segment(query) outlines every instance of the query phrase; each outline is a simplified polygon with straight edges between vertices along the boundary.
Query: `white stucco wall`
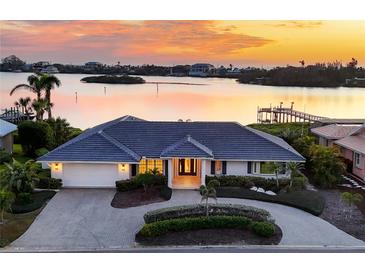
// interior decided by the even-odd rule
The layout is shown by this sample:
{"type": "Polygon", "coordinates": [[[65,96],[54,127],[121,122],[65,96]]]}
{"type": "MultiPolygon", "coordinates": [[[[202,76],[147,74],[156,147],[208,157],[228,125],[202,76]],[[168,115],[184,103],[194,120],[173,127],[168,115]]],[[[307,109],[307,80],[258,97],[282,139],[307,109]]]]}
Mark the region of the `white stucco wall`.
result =
{"type": "Polygon", "coordinates": [[[118,164],[101,164],[91,163],[87,164],[71,163],[62,163],[58,171],[52,166],[51,170],[51,174],[53,178],[57,178],[62,179],[63,187],[79,187],[92,188],[111,187],[115,187],[115,181],[123,179],[128,179],[130,176],[130,168],[128,164],[125,164],[125,170],[121,171],[120,167],[118,167],[118,164]]]}

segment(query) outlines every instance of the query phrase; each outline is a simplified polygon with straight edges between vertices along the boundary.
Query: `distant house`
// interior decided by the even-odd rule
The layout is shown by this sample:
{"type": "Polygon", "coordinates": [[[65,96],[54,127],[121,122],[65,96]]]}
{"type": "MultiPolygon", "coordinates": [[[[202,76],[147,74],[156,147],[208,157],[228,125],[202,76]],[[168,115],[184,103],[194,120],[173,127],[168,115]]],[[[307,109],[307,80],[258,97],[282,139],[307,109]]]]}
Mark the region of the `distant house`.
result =
{"type": "Polygon", "coordinates": [[[59,73],[59,71],[56,66],[50,65],[52,66],[48,66],[41,69],[40,72],[43,73],[52,74],[59,73]]]}
{"type": "Polygon", "coordinates": [[[189,72],[189,76],[206,77],[214,73],[215,69],[215,68],[213,65],[205,63],[199,63],[192,65],[189,72]]]}
{"type": "Polygon", "coordinates": [[[17,126],[4,120],[0,119],[0,150],[4,150],[8,153],[12,153],[13,151],[13,137],[12,133],[16,131],[17,130],[17,126]]]}
{"type": "Polygon", "coordinates": [[[85,63],[84,68],[86,69],[84,70],[91,71],[92,71],[102,67],[103,65],[102,63],[94,61],[89,62],[85,63]]]}
{"type": "Polygon", "coordinates": [[[304,158],[282,139],[239,124],[235,122],[183,122],[147,121],[131,116],[125,116],[94,127],[38,159],[39,162],[48,164],[51,168],[52,177],[62,179],[64,187],[114,187],[116,180],[127,179],[150,170],[156,169],[168,177],[168,187],[176,189],[196,189],[205,184],[206,175],[245,175],[269,178],[275,178],[274,163],[279,163],[283,168],[279,176],[286,178],[291,175],[286,166],[287,162],[305,162],[304,158]]]}
{"type": "Polygon", "coordinates": [[[329,125],[313,128],[311,130],[312,133],[317,136],[317,143],[324,146],[332,146],[335,141],[343,138],[347,136],[356,129],[360,128],[359,127],[358,125],[349,125],[333,124],[329,124],[329,125]]]}
{"type": "Polygon", "coordinates": [[[345,81],[345,85],[351,87],[365,87],[365,78],[361,78],[355,77],[356,78],[346,79],[345,81]]]}
{"type": "Polygon", "coordinates": [[[351,173],[365,181],[365,124],[360,127],[351,133],[347,136],[334,142],[335,145],[339,147],[344,158],[348,160],[348,169],[351,173]]]}
{"type": "Polygon", "coordinates": [[[361,126],[357,125],[347,125],[331,124],[328,125],[311,129],[311,132],[318,137],[318,144],[325,146],[334,147],[338,147],[347,165],[347,171],[358,177],[363,180],[365,180],[365,123],[361,126]]]}
{"type": "Polygon", "coordinates": [[[32,68],[34,69],[32,70],[39,72],[44,68],[51,65],[50,64],[48,61],[40,61],[38,62],[33,64],[32,68]]]}

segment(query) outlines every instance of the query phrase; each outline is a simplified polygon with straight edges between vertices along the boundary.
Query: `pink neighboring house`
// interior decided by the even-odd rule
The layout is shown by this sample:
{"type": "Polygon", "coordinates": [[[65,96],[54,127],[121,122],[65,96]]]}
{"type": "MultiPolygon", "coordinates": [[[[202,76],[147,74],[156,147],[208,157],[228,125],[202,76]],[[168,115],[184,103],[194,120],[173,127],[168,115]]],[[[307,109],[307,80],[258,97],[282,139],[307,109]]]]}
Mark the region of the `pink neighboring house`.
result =
{"type": "Polygon", "coordinates": [[[318,137],[318,144],[326,146],[335,146],[339,147],[342,155],[347,161],[346,162],[348,166],[346,170],[365,181],[365,123],[361,126],[340,125],[336,124],[331,124],[324,126],[311,129],[311,132],[318,137]]]}

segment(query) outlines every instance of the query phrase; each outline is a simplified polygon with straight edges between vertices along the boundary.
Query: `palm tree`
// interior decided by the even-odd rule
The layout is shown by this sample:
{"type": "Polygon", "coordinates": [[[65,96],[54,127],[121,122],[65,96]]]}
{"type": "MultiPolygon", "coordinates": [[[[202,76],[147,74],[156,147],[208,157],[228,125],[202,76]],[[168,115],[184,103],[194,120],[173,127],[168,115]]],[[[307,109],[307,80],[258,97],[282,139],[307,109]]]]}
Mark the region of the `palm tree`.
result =
{"type": "Polygon", "coordinates": [[[200,192],[202,196],[201,202],[205,201],[205,205],[206,215],[208,218],[209,212],[208,202],[209,198],[210,198],[214,199],[217,203],[216,193],[216,189],[215,188],[220,185],[220,182],[218,180],[212,179],[214,180],[209,181],[207,185],[208,186],[202,185],[200,188],[200,192]]]}
{"type": "Polygon", "coordinates": [[[22,97],[18,99],[19,100],[14,103],[14,105],[17,107],[23,107],[25,111],[26,116],[29,117],[30,113],[28,113],[32,110],[30,105],[31,101],[31,98],[29,97],[22,98],[24,97],[22,97]]]}
{"type": "Polygon", "coordinates": [[[4,215],[5,211],[11,209],[11,206],[14,201],[15,197],[13,193],[10,191],[6,191],[8,190],[1,189],[0,192],[0,224],[3,223],[4,223],[4,215]]]}
{"type": "Polygon", "coordinates": [[[53,104],[48,102],[48,100],[41,98],[42,99],[34,100],[33,99],[32,106],[36,113],[36,117],[37,121],[42,121],[43,119],[44,114],[46,110],[51,108],[52,106],[53,108],[53,104]]]}
{"type": "Polygon", "coordinates": [[[275,174],[276,180],[276,184],[278,189],[280,187],[279,180],[278,174],[279,176],[279,174],[283,169],[282,165],[276,162],[274,162],[274,164],[273,169],[275,174]]]}
{"type": "Polygon", "coordinates": [[[304,169],[303,168],[303,164],[302,163],[294,162],[289,162],[287,165],[287,169],[290,170],[291,174],[290,175],[290,183],[289,188],[291,188],[293,184],[293,180],[295,176],[299,174],[300,170],[304,169]]]}
{"type": "Polygon", "coordinates": [[[27,80],[29,84],[20,84],[16,86],[10,91],[10,95],[13,95],[16,90],[21,89],[27,89],[36,94],[38,100],[41,99],[41,93],[44,86],[42,79],[41,80],[42,74],[33,74],[28,77],[27,80]]]}
{"type": "Polygon", "coordinates": [[[52,107],[51,98],[51,90],[55,88],[55,86],[58,87],[61,85],[61,81],[55,76],[50,74],[43,74],[41,78],[45,91],[45,98],[48,102],[49,103],[47,108],[46,110],[48,113],[48,119],[52,118],[51,107],[52,107]]]}

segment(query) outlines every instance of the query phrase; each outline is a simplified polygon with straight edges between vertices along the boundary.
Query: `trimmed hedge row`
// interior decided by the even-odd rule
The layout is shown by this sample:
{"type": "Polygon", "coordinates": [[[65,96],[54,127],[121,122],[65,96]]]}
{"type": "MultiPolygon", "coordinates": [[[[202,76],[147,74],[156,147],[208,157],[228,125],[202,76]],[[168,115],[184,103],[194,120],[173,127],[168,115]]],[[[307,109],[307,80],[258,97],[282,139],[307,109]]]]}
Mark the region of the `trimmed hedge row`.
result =
{"type": "Polygon", "coordinates": [[[204,229],[244,229],[251,228],[256,234],[260,236],[267,237],[273,236],[275,232],[275,228],[274,224],[266,222],[255,222],[248,218],[240,216],[212,216],[210,217],[201,217],[183,218],[166,220],[145,224],[142,229],[138,232],[137,236],[148,237],[155,237],[160,236],[166,234],[170,232],[175,232],[195,230],[204,229]]]}
{"type": "Polygon", "coordinates": [[[226,175],[224,176],[206,176],[206,183],[212,180],[217,180],[220,182],[220,186],[223,187],[227,186],[234,187],[244,187],[249,189],[254,186],[262,188],[266,190],[270,190],[276,192],[282,189],[287,187],[290,183],[290,179],[283,178],[279,179],[279,189],[277,188],[277,184],[276,179],[272,178],[266,178],[251,176],[242,176],[226,175]]]}
{"type": "Polygon", "coordinates": [[[282,193],[277,195],[269,195],[262,193],[250,190],[240,187],[219,187],[217,190],[217,197],[232,198],[239,198],[250,199],[269,202],[281,204],[291,206],[303,210],[312,214],[318,216],[323,212],[325,205],[325,200],[322,195],[315,191],[305,190],[286,193],[282,193]]]}
{"type": "MultiPolygon", "coordinates": [[[[274,222],[269,212],[265,210],[249,206],[242,205],[224,204],[209,204],[209,216],[240,216],[249,218],[255,221],[261,221],[274,222]]],[[[196,217],[205,216],[206,212],[205,210],[205,206],[201,204],[197,204],[193,205],[188,205],[172,207],[164,208],[151,211],[147,212],[144,216],[145,223],[151,223],[164,220],[181,218],[192,217],[196,217]]]]}
{"type": "Polygon", "coordinates": [[[20,204],[14,203],[11,207],[11,212],[14,214],[18,214],[30,212],[38,209],[42,207],[45,203],[47,201],[53,197],[56,193],[55,191],[41,191],[39,192],[35,192],[31,194],[31,203],[25,204],[20,204]]]}

